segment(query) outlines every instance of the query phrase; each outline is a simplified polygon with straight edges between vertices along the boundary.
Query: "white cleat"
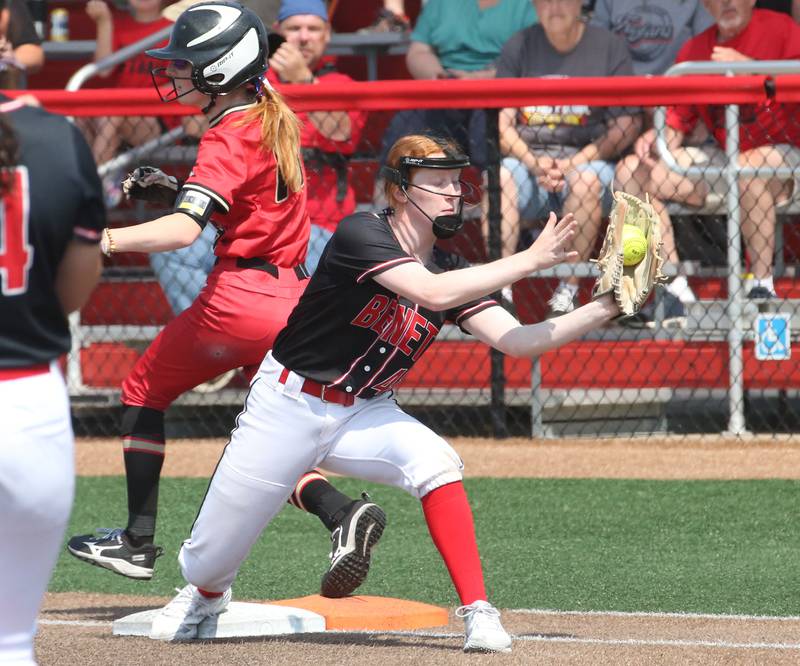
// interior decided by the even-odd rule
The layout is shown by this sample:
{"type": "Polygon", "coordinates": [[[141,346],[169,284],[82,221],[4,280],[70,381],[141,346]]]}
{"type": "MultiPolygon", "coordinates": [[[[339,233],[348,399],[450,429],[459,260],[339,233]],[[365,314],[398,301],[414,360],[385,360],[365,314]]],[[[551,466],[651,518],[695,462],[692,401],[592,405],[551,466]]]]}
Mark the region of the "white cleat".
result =
{"type": "Polygon", "coordinates": [[[149,636],[152,640],[179,641],[196,639],[198,634],[198,626],[203,620],[221,613],[226,609],[231,600],[231,589],[226,590],[222,597],[208,598],[202,595],[194,585],[189,584],[182,589],[160,612],[153,620],[149,636]]]}
{"type": "Polygon", "coordinates": [[[511,652],[512,639],[502,626],[500,622],[500,612],[486,601],[478,600],[469,605],[459,607],[456,611],[456,616],[464,618],[466,639],[464,647],[464,652],[511,652]]]}

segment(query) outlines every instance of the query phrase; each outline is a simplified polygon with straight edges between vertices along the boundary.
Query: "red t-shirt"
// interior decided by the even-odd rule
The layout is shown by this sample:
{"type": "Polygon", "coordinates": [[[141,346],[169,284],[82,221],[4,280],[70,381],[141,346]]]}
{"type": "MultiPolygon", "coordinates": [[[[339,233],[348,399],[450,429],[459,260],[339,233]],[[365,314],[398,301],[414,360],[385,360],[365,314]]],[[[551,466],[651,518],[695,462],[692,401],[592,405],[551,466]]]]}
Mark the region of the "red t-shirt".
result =
{"type": "Polygon", "coordinates": [[[264,151],[261,145],[261,127],[258,121],[240,124],[247,110],[255,105],[249,104],[228,109],[210,123],[210,128],[201,139],[195,164],[184,186],[211,196],[223,212],[212,215],[212,223],[223,232],[215,247],[215,254],[220,257],[262,258],[277,266],[292,267],[304,261],[310,233],[310,229],[306,206],[306,186],[296,193],[290,192],[279,176],[276,159],[273,153],[264,151]]]}
{"type": "MultiPolygon", "coordinates": [[[[129,13],[113,11],[112,51],[115,52],[167,27],[171,27],[174,23],[161,17],[155,21],[144,23],[136,21],[129,13]]],[[[113,87],[148,88],[153,89],[153,94],[157,95],[153,85],[151,74],[151,68],[164,66],[168,63],[151,58],[142,52],[115,67],[111,78],[113,87]]],[[[164,116],[160,118],[164,126],[170,129],[178,126],[182,123],[180,116],[164,116]]],[[[168,39],[152,47],[160,47],[166,44],[168,39]]]]}
{"type": "MultiPolygon", "coordinates": [[[[115,52],[167,27],[171,27],[175,23],[163,18],[147,23],[137,22],[128,12],[115,12],[113,14],[113,27],[112,48],[115,52]]],[[[115,87],[152,88],[151,67],[165,66],[167,63],[153,59],[142,52],[117,67],[113,72],[115,87]]],[[[155,46],[160,47],[166,44],[167,40],[155,46]]]]}
{"type": "MultiPolygon", "coordinates": [[[[800,26],[787,15],[767,10],[755,9],[749,23],[741,33],[727,42],[717,42],[717,26],[713,26],[686,42],[678,54],[676,62],[709,60],[714,47],[718,45],[734,49],[751,58],[759,60],[777,60],[800,59],[800,26]]],[[[759,146],[785,143],[800,145],[799,105],[768,103],[757,105],[741,105],[740,110],[740,150],[745,151],[759,146]]],[[[719,105],[706,106],[678,106],[670,108],[667,113],[667,125],[688,134],[701,118],[723,149],[725,132],[724,107],[719,105]]]]}
{"type": "MultiPolygon", "coordinates": [[[[355,193],[348,177],[346,193],[343,201],[337,201],[337,175],[334,169],[327,165],[322,168],[312,168],[310,164],[307,169],[308,209],[311,223],[333,232],[340,220],[355,211],[356,203],[355,193]]],[[[351,111],[346,113],[350,120],[350,138],[345,141],[336,141],[328,138],[321,134],[309,118],[309,114],[305,112],[297,114],[302,124],[301,133],[301,144],[303,148],[316,148],[322,151],[336,153],[349,156],[354,153],[360,141],[367,117],[366,111],[351,111]]],[[[315,73],[320,85],[345,86],[353,80],[350,76],[331,70],[324,65],[315,73]]],[[[278,83],[279,79],[273,71],[269,70],[267,74],[268,81],[278,83]]]]}

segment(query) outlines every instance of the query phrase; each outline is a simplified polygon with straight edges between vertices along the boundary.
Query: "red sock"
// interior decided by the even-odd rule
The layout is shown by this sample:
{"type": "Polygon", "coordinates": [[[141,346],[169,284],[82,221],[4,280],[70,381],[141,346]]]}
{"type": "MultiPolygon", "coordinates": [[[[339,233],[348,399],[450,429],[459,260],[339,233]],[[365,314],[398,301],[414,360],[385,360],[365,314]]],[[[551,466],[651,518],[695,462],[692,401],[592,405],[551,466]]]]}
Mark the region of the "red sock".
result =
{"type": "Polygon", "coordinates": [[[422,506],[430,534],[446,565],[462,604],[467,605],[477,600],[485,600],[486,596],[482,568],[475,535],[473,517],[462,482],[455,482],[435,489],[422,498],[422,506]]]}
{"type": "Polygon", "coordinates": [[[203,596],[207,598],[218,598],[223,596],[224,592],[212,592],[205,590],[201,588],[197,588],[199,593],[203,596]]]}

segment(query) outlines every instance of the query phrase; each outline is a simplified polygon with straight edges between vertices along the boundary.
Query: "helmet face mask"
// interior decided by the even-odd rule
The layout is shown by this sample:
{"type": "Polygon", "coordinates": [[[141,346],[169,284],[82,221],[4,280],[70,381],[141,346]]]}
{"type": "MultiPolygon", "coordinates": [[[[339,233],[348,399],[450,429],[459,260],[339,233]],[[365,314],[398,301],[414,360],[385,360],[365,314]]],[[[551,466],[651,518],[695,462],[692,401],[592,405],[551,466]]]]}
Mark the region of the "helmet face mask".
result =
{"type": "MultiPolygon", "coordinates": [[[[465,198],[471,199],[475,189],[471,185],[460,180],[460,190],[458,194],[452,195],[437,192],[415,184],[411,182],[410,170],[423,168],[449,170],[457,169],[461,170],[470,165],[469,159],[463,155],[448,155],[444,157],[432,157],[418,158],[405,156],[401,158],[398,168],[383,166],[380,171],[381,175],[391,182],[395,183],[406,196],[409,202],[423,214],[431,222],[434,235],[440,239],[450,238],[460,231],[464,223],[462,215],[465,198]],[[431,218],[414,200],[409,193],[409,188],[416,188],[435,195],[449,197],[458,199],[457,207],[454,213],[431,218]]],[[[468,199],[468,205],[472,205],[472,201],[468,199]]]]}
{"type": "Polygon", "coordinates": [[[168,73],[169,67],[157,67],[151,69],[151,77],[154,86],[160,97],[162,102],[171,102],[183,97],[197,90],[194,80],[191,74],[192,65],[186,61],[173,61],[171,68],[174,72],[175,69],[184,69],[188,70],[188,76],[180,76],[168,73]],[[179,91],[175,81],[189,81],[193,85],[182,92],[179,91]],[[175,63],[187,63],[183,66],[175,67],[175,63]]]}
{"type": "Polygon", "coordinates": [[[175,78],[190,78],[196,90],[208,96],[227,95],[247,82],[262,78],[267,68],[268,37],[267,31],[259,17],[249,9],[231,1],[212,1],[191,6],[180,15],[173,26],[168,45],[162,48],[148,50],[146,54],[157,59],[171,61],[185,61],[191,65],[190,77],[175,77],[167,73],[167,67],[154,68],[152,72],[153,81],[163,101],[172,101],[190,92],[178,93],[174,83],[175,78]],[[164,91],[165,79],[173,79],[171,90],[164,91]]]}

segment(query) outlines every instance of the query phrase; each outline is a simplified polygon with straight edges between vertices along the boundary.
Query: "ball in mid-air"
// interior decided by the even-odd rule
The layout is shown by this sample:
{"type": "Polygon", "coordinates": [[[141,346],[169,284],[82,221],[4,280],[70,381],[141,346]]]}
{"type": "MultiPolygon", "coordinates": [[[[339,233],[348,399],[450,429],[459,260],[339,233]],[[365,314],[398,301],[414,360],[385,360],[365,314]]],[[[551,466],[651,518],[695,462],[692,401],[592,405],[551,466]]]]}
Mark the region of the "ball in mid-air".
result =
{"type": "Polygon", "coordinates": [[[645,256],[647,251],[647,238],[641,229],[635,225],[625,224],[622,232],[623,262],[624,266],[634,266],[641,262],[645,256]]]}

